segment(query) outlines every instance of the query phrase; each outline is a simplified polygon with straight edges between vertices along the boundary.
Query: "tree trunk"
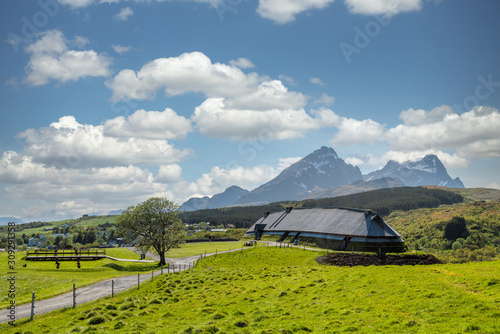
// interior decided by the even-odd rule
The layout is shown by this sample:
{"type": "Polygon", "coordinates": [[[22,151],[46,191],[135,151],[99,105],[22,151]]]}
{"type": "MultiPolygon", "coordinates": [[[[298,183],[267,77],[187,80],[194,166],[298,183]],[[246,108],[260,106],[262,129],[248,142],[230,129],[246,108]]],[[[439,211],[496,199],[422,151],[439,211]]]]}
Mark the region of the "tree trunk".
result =
{"type": "Polygon", "coordinates": [[[160,255],[160,265],[165,265],[166,263],[165,257],[165,253],[164,252],[160,252],[159,257],[160,255]]]}

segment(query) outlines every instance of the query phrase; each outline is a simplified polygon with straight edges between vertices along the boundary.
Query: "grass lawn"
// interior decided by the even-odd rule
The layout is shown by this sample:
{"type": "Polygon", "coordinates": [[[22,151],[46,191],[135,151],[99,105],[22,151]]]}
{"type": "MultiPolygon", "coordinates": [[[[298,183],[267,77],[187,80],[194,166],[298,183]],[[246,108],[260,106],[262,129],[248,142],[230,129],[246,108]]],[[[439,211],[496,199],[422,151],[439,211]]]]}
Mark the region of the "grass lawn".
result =
{"type": "MultiPolygon", "coordinates": [[[[75,283],[77,288],[104,280],[115,277],[130,275],[136,273],[150,271],[152,267],[157,265],[157,263],[143,263],[116,261],[108,259],[104,259],[95,261],[81,261],[81,269],[78,269],[75,261],[60,261],[60,269],[56,269],[55,263],[51,261],[27,261],[22,259],[25,257],[26,252],[16,252],[15,272],[16,280],[16,303],[20,305],[31,301],[31,295],[33,291],[36,292],[36,299],[39,300],[49,298],[72,290],[72,284],[75,283]],[[28,267],[22,267],[25,263],[28,267]]],[[[107,254],[114,257],[134,259],[139,259],[139,255],[127,249],[107,249],[107,254]]],[[[6,252],[0,252],[0,281],[5,282],[8,277],[7,272],[11,271],[8,267],[6,252]]],[[[7,284],[0,284],[0,307],[6,307],[9,301],[7,294],[8,287],[7,284]]]]}
{"type": "Polygon", "coordinates": [[[207,254],[237,249],[244,248],[250,248],[248,247],[244,247],[244,241],[237,241],[233,242],[210,242],[192,243],[188,243],[182,244],[180,248],[175,248],[166,253],[166,257],[170,257],[174,258],[179,257],[184,257],[198,255],[207,253],[207,254]]]}
{"type": "Polygon", "coordinates": [[[132,290],[72,309],[67,309],[36,317],[35,321],[19,320],[15,326],[0,325],[0,331],[4,333],[76,333],[107,333],[111,332],[130,333],[342,333],[350,332],[371,333],[500,333],[500,261],[475,263],[422,266],[339,267],[321,266],[313,259],[322,253],[298,249],[266,247],[258,247],[238,252],[223,254],[202,260],[197,268],[188,272],[169,274],[141,286],[141,291],[132,290]]]}
{"type": "MultiPolygon", "coordinates": [[[[117,248],[106,248],[106,255],[116,258],[121,259],[126,259],[139,260],[141,255],[137,253],[126,248],[119,247],[117,248]]],[[[146,256],[146,260],[151,260],[151,258],[147,257],[146,256]]]]}

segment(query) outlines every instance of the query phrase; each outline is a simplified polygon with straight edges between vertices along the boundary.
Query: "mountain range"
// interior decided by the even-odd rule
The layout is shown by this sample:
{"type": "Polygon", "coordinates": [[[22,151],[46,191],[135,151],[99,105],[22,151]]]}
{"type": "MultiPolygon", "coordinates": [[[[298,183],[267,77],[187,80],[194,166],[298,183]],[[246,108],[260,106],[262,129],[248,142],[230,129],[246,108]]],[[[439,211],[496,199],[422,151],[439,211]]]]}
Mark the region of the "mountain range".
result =
{"type": "Polygon", "coordinates": [[[180,211],[188,211],[233,206],[258,205],[280,201],[332,197],[391,187],[434,185],[455,188],[465,188],[460,178],[451,179],[444,166],[436,155],[428,155],[418,161],[409,161],[402,163],[390,160],[382,169],[363,175],[358,167],[347,163],[331,148],[323,146],[290,166],[273,179],[250,191],[234,186],[228,188],[224,192],[211,197],[191,198],[181,206],[180,211]]]}

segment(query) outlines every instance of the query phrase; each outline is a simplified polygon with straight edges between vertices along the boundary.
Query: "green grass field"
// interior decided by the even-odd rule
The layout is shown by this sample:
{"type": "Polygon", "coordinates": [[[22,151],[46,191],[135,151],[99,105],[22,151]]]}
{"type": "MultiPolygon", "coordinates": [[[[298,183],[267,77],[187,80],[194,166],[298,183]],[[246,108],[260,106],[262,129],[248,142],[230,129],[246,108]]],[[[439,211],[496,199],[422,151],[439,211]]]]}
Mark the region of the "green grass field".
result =
{"type": "Polygon", "coordinates": [[[258,247],[203,259],[197,268],[188,272],[167,275],[141,286],[141,291],[132,290],[88,304],[35,317],[35,321],[19,320],[14,327],[7,324],[0,325],[1,333],[201,333],[396,333],[500,333],[500,261],[475,263],[422,266],[341,267],[321,266],[313,259],[322,253],[298,249],[267,247],[258,247]]]}
{"type": "MultiPolygon", "coordinates": [[[[36,299],[40,300],[52,297],[72,290],[72,284],[75,283],[77,288],[104,280],[115,277],[130,275],[136,273],[150,271],[152,267],[156,267],[158,263],[144,263],[117,261],[109,259],[105,259],[94,261],[82,261],[80,270],[75,262],[71,261],[60,261],[60,269],[56,269],[55,263],[51,261],[27,261],[22,259],[25,257],[25,252],[17,252],[16,257],[15,269],[16,275],[16,301],[18,305],[30,302],[32,291],[36,292],[36,299]],[[22,267],[25,263],[28,267],[22,267]]],[[[141,257],[136,253],[124,248],[106,250],[107,255],[118,258],[127,259],[138,259],[141,257]]],[[[7,272],[12,271],[8,269],[7,252],[0,252],[0,279],[3,283],[8,277],[7,272]]],[[[9,301],[7,297],[7,292],[8,288],[7,284],[0,284],[0,307],[6,307],[9,301]]]]}
{"type": "Polygon", "coordinates": [[[198,255],[207,253],[207,254],[225,251],[243,248],[248,248],[244,246],[244,241],[236,241],[234,242],[212,242],[190,243],[186,243],[182,244],[180,248],[173,248],[167,252],[166,256],[174,258],[198,255]]]}

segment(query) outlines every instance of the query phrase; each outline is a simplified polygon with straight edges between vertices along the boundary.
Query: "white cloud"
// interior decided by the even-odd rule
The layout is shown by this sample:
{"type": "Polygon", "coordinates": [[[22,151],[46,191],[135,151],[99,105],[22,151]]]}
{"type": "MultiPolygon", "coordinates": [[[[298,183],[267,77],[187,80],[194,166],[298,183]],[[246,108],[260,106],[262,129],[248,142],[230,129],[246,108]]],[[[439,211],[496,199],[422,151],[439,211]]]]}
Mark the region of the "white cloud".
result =
{"type": "Polygon", "coordinates": [[[113,50],[117,53],[119,54],[123,54],[128,52],[133,48],[130,46],[124,46],[116,45],[112,45],[113,50]]]}
{"type": "Polygon", "coordinates": [[[409,126],[415,126],[434,123],[444,120],[446,116],[453,113],[452,107],[445,105],[437,107],[430,111],[426,111],[421,109],[416,110],[412,108],[401,112],[399,117],[403,122],[405,124],[409,126]]]}
{"type": "Polygon", "coordinates": [[[499,156],[498,142],[500,138],[500,110],[492,108],[480,106],[460,115],[451,112],[449,107],[443,106],[423,114],[420,110],[410,110],[403,112],[401,118],[408,124],[401,124],[387,131],[386,138],[392,149],[400,151],[409,151],[433,149],[450,149],[457,150],[463,156],[472,155],[476,157],[499,156]]]}
{"type": "Polygon", "coordinates": [[[331,105],[335,102],[335,98],[328,95],[329,94],[323,93],[320,98],[314,101],[315,104],[331,105]]]}
{"type": "Polygon", "coordinates": [[[320,129],[320,128],[332,126],[338,122],[338,116],[334,114],[331,110],[325,109],[314,111],[312,116],[306,113],[304,109],[274,109],[263,111],[244,109],[231,109],[226,107],[225,102],[223,98],[209,98],[199,106],[195,110],[194,116],[192,118],[200,132],[210,137],[229,138],[233,140],[250,141],[248,140],[258,139],[262,141],[268,141],[278,139],[291,139],[301,137],[308,131],[320,129]]]}
{"type": "MultiPolygon", "coordinates": [[[[37,86],[47,84],[51,79],[63,82],[70,81],[75,81],[81,78],[92,76],[92,77],[109,76],[110,74],[109,68],[111,61],[106,56],[97,53],[93,50],[80,51],[72,50],[68,50],[65,38],[61,31],[57,30],[50,30],[39,34],[40,39],[26,48],[26,52],[30,54],[31,57],[26,67],[27,76],[24,81],[33,86],[37,86]]],[[[82,38],[79,38],[77,43],[82,43],[82,38]]]]}
{"type": "Polygon", "coordinates": [[[170,139],[181,140],[185,139],[187,133],[192,131],[191,121],[190,120],[178,115],[171,109],[167,108],[163,112],[139,110],[126,118],[121,116],[106,121],[104,124],[103,135],[111,137],[135,137],[149,139],[170,139]]]}
{"type": "Polygon", "coordinates": [[[370,119],[368,119],[361,121],[349,118],[342,117],[340,121],[335,125],[338,129],[338,131],[331,140],[332,145],[337,146],[341,146],[356,145],[364,143],[368,143],[373,144],[384,140],[384,126],[370,119]]]}
{"type": "Polygon", "coordinates": [[[159,88],[164,88],[166,95],[174,96],[189,92],[200,92],[209,97],[220,96],[236,96],[253,91],[262,79],[255,73],[246,74],[234,66],[212,62],[207,56],[200,52],[183,53],[180,57],[161,58],[157,59],[143,66],[138,72],[128,69],[123,70],[106,84],[113,92],[112,100],[116,100],[125,98],[138,99],[151,99],[159,88]]]}
{"type": "MultiPolygon", "coordinates": [[[[135,165],[142,164],[159,165],[177,163],[192,152],[188,150],[178,150],[164,140],[135,137],[116,138],[104,135],[104,125],[96,126],[78,123],[73,116],[66,116],[53,123],[48,128],[29,129],[19,134],[18,137],[24,139],[24,149],[27,155],[32,157],[33,161],[65,168],[80,168],[135,165]]],[[[139,134],[144,130],[144,125],[139,124],[139,134]]],[[[138,126],[133,120],[133,126],[138,126]]]]}
{"type": "Polygon", "coordinates": [[[122,9],[121,9],[119,13],[115,15],[115,19],[119,20],[120,21],[128,21],[129,17],[131,17],[134,13],[134,12],[130,7],[126,7],[122,9]]]}
{"type": "Polygon", "coordinates": [[[272,20],[278,24],[285,24],[294,21],[296,16],[301,13],[313,9],[323,9],[333,2],[335,0],[259,0],[259,5],[257,9],[257,13],[264,18],[272,20]]]}
{"type": "Polygon", "coordinates": [[[230,168],[213,167],[210,172],[204,174],[194,182],[179,182],[174,185],[174,190],[176,194],[183,195],[186,200],[192,197],[196,197],[211,196],[217,193],[220,193],[232,185],[237,185],[247,190],[251,190],[264,183],[270,180],[279,174],[279,170],[271,166],[264,165],[261,165],[248,168],[237,166],[230,168]]]}
{"type": "Polygon", "coordinates": [[[73,8],[82,8],[90,5],[96,2],[94,1],[96,0],[57,0],[60,4],[65,5],[67,5],[73,8]]]}
{"type": "Polygon", "coordinates": [[[310,79],[310,82],[317,85],[324,86],[325,84],[326,83],[322,82],[322,80],[316,77],[314,77],[310,79]]]}
{"type": "Polygon", "coordinates": [[[256,67],[251,61],[245,58],[239,58],[236,60],[231,60],[229,61],[230,65],[243,69],[254,68],[256,67]]]}
{"type": "Polygon", "coordinates": [[[403,12],[416,11],[421,10],[422,0],[345,0],[345,3],[351,13],[369,15],[376,15],[380,14],[385,15],[394,15],[403,12]]]}
{"type": "Polygon", "coordinates": [[[266,77],[260,76],[256,73],[245,74],[239,67],[225,64],[214,63],[205,55],[199,52],[183,53],[180,57],[163,58],[157,59],[145,65],[137,72],[129,69],[123,70],[106,83],[113,92],[112,100],[117,100],[126,98],[137,99],[151,99],[159,89],[164,88],[165,94],[171,96],[183,94],[189,92],[199,92],[208,97],[225,97],[227,106],[234,108],[243,108],[261,110],[276,108],[299,108],[307,104],[307,97],[300,93],[289,91],[280,80],[270,80],[266,77]]]}
{"type": "Polygon", "coordinates": [[[301,157],[291,157],[289,158],[280,158],[279,161],[279,166],[278,170],[281,171],[287,168],[293,164],[297,162],[303,158],[301,157]]]}
{"type": "MultiPolygon", "coordinates": [[[[25,216],[40,216],[42,211],[56,210],[50,214],[63,217],[74,217],[91,212],[99,212],[103,214],[118,208],[125,208],[130,205],[138,203],[152,196],[164,196],[174,199],[166,184],[155,183],[152,175],[149,171],[133,166],[118,166],[99,168],[94,167],[82,169],[62,168],[47,166],[33,161],[31,157],[8,151],[0,159],[0,181],[9,184],[5,189],[5,197],[10,201],[30,201],[37,204],[24,208],[21,214],[25,216]]],[[[1,211],[6,209],[0,205],[1,211]]]]}
{"type": "Polygon", "coordinates": [[[280,80],[263,81],[254,91],[227,99],[226,103],[228,107],[233,108],[258,110],[281,109],[293,109],[300,108],[307,103],[307,98],[302,93],[290,91],[286,88],[280,80]]]}
{"type": "Polygon", "coordinates": [[[171,164],[173,165],[163,165],[159,166],[159,170],[157,175],[155,178],[155,182],[166,183],[174,183],[180,181],[181,179],[182,170],[180,166],[176,164],[171,164]]]}

